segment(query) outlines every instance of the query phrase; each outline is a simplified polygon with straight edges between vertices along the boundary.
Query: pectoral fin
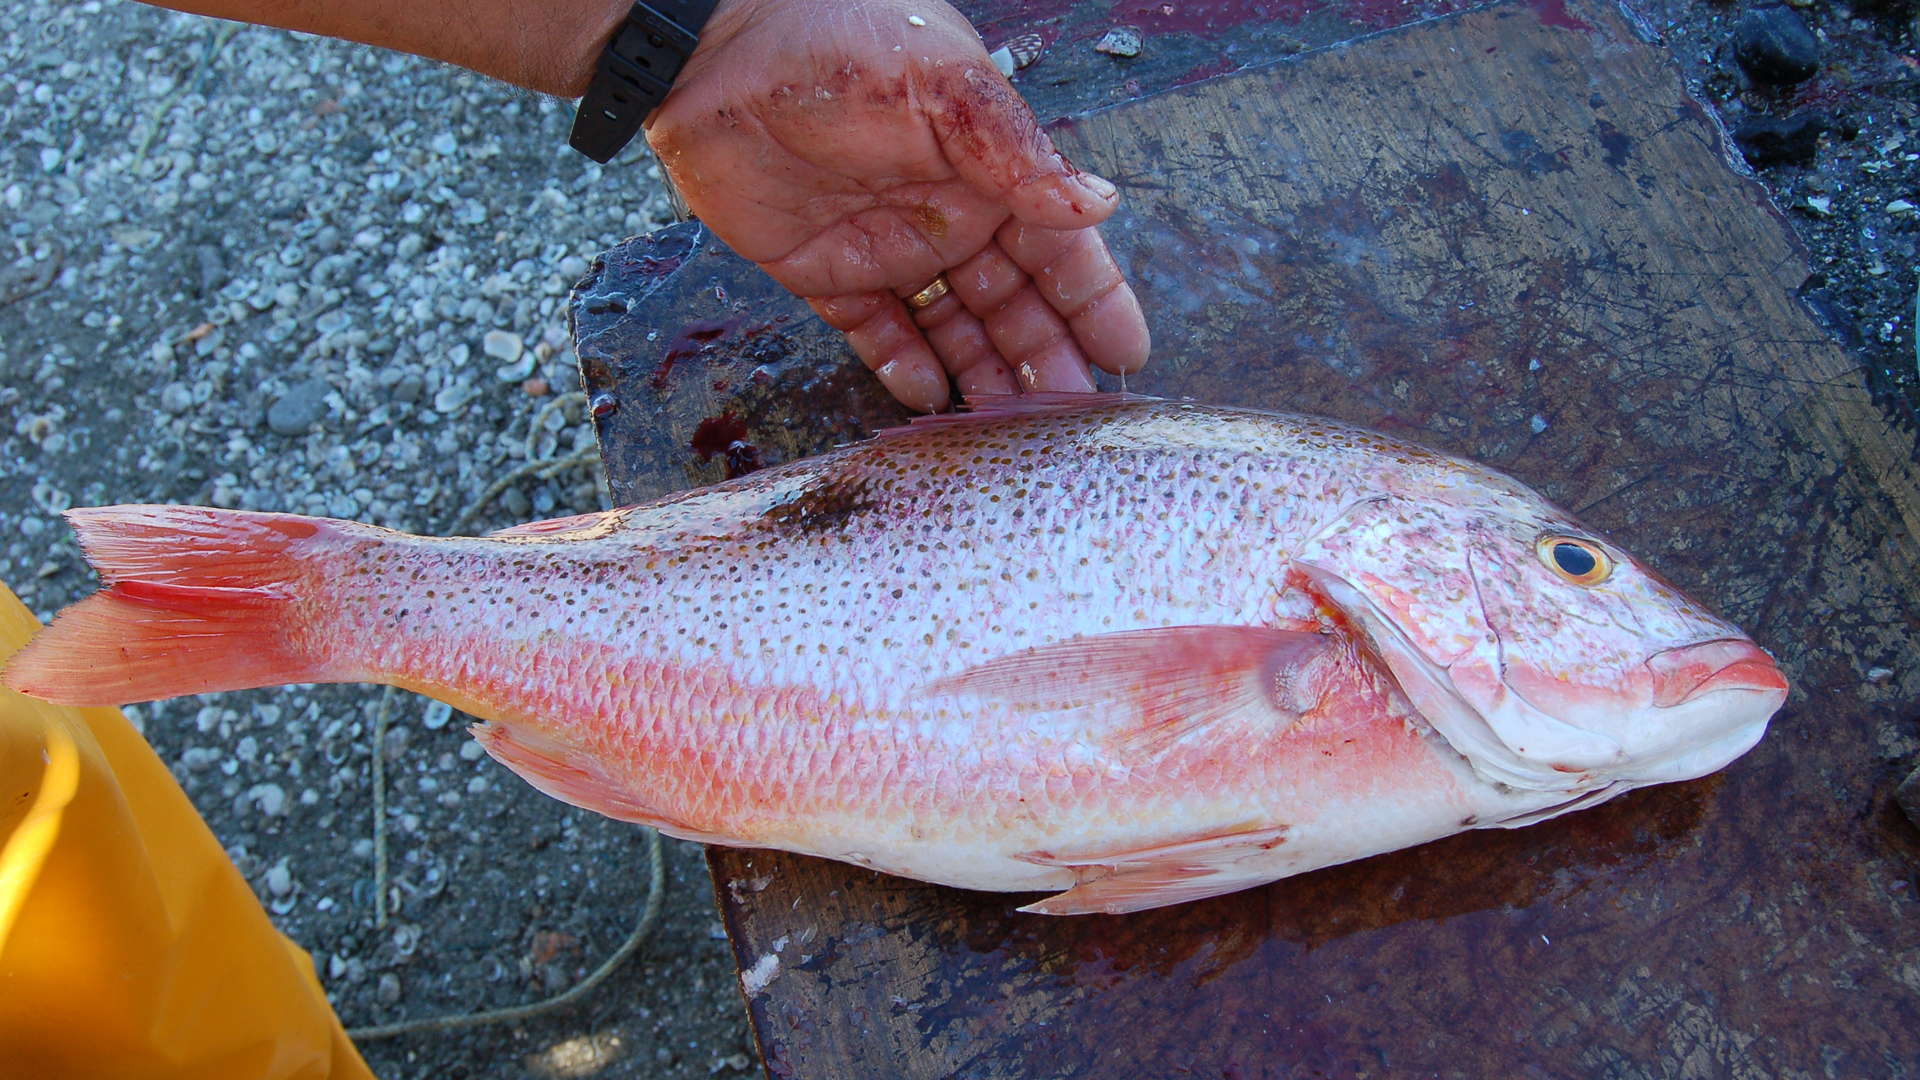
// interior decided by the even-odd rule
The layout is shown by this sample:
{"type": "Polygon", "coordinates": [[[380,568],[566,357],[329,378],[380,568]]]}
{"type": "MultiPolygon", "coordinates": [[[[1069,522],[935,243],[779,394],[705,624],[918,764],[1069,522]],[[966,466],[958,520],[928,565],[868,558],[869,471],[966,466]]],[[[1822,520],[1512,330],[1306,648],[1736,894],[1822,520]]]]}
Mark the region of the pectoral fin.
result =
{"type": "Polygon", "coordinates": [[[1053,915],[1131,912],[1182,903],[1235,891],[1266,880],[1266,875],[1238,867],[1243,860],[1268,852],[1285,842],[1288,826],[1278,825],[1189,839],[1144,849],[1093,854],[1063,855],[1047,852],[1028,852],[1017,857],[1026,862],[1073,869],[1079,882],[1072,889],[1019,909],[1024,912],[1053,915]]]}
{"type": "Polygon", "coordinates": [[[1319,700],[1315,668],[1337,652],[1331,638],[1316,632],[1253,627],[1193,626],[1143,630],[1077,638],[1009,654],[934,682],[925,689],[929,695],[985,698],[1035,710],[1089,709],[1108,724],[1112,745],[1121,750],[1156,751],[1227,720],[1262,725],[1269,733],[1284,729],[1319,700]]]}

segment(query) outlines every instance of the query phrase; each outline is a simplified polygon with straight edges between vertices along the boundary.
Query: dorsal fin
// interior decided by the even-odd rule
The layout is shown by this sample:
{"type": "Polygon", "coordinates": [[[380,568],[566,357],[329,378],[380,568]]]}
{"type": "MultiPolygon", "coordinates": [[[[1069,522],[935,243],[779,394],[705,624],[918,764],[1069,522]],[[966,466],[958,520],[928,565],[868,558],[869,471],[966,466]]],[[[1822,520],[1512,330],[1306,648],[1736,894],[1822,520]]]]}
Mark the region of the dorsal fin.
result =
{"type": "Polygon", "coordinates": [[[1039,393],[974,395],[966,397],[960,409],[953,412],[914,417],[908,424],[882,429],[876,433],[875,438],[885,438],[938,427],[991,422],[1024,416],[1083,411],[1122,404],[1158,401],[1163,399],[1128,393],[1037,392],[1039,393]]]}
{"type": "Polygon", "coordinates": [[[526,539],[557,540],[593,539],[611,532],[626,512],[623,508],[524,523],[485,534],[487,539],[526,539]]]}

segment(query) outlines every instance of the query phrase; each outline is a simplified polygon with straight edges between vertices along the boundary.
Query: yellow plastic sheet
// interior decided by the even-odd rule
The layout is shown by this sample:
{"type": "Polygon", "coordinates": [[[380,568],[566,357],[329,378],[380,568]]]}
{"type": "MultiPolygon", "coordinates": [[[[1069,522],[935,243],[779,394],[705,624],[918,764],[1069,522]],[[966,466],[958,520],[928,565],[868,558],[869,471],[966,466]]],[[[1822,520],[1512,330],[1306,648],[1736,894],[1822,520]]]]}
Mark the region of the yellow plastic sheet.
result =
{"type": "MultiPolygon", "coordinates": [[[[0,687],[0,1075],[9,1078],[139,1078],[143,1080],[372,1080],[325,998],[308,954],[276,931],[255,896],[159,758],[119,710],[53,707],[0,687]]],[[[0,585],[0,656],[11,656],[39,627],[13,593],[0,585]]]]}

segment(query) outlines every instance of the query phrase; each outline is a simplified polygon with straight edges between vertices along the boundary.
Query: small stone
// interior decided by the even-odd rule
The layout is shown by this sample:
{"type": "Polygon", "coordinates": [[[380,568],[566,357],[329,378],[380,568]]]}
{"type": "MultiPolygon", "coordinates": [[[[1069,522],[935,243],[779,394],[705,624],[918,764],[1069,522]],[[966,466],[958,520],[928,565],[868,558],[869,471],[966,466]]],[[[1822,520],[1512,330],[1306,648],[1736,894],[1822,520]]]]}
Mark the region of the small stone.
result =
{"type": "Polygon", "coordinates": [[[264,882],[269,892],[276,897],[283,897],[292,891],[293,884],[287,858],[283,858],[267,871],[264,882]]]}
{"type": "Polygon", "coordinates": [[[1885,208],[1888,213],[1895,216],[1913,216],[1920,211],[1920,207],[1905,199],[1896,199],[1889,202],[1885,208]]]}
{"type": "MultiPolygon", "coordinates": [[[[918,15],[909,15],[907,18],[908,23],[915,27],[923,27],[927,26],[926,20],[918,15]]],[[[48,166],[49,170],[52,167],[48,166]]]]}
{"type": "Polygon", "coordinates": [[[182,382],[174,382],[167,385],[161,393],[161,406],[164,411],[170,414],[178,415],[189,411],[194,404],[192,390],[182,382]]]}
{"type": "Polygon", "coordinates": [[[442,156],[450,156],[458,151],[459,145],[457,138],[451,132],[441,132],[433,137],[429,145],[434,152],[442,156]]]}
{"type": "Polygon", "coordinates": [[[313,379],[295,386],[272,405],[267,414],[269,428],[275,433],[285,436],[303,435],[315,424],[323,420],[327,414],[326,395],[332,391],[330,385],[323,380],[313,379]]]}
{"type": "Polygon", "coordinates": [[[518,362],[525,351],[524,340],[517,334],[503,330],[496,329],[487,331],[483,338],[482,345],[483,352],[488,356],[507,364],[518,362]]]}
{"type": "Polygon", "coordinates": [[[534,377],[526,380],[521,387],[522,391],[531,397],[542,397],[548,394],[551,388],[547,380],[541,377],[534,377]]]}
{"type": "Polygon", "coordinates": [[[378,228],[370,227],[356,233],[352,241],[353,246],[362,250],[370,250],[378,247],[384,239],[384,231],[378,228]]]}
{"type": "Polygon", "coordinates": [[[377,987],[376,995],[380,1004],[390,1006],[395,1004],[400,1000],[402,992],[402,986],[398,977],[391,972],[381,974],[377,987]]]}
{"type": "Polygon", "coordinates": [[[1011,77],[1017,69],[1011,51],[1004,47],[995,50],[988,56],[1003,76],[1011,77]]]}
{"type": "Polygon", "coordinates": [[[433,406],[436,412],[444,415],[453,413],[466,405],[477,396],[477,391],[470,386],[456,383],[443,388],[434,397],[433,406]]]}
{"type": "Polygon", "coordinates": [[[1915,768],[1897,788],[1894,795],[1895,800],[1907,817],[1916,827],[1920,827],[1920,768],[1915,768]]]}
{"type": "Polygon", "coordinates": [[[1805,166],[1816,160],[1820,137],[1831,128],[1830,119],[1824,112],[1813,110],[1782,118],[1758,116],[1749,117],[1734,128],[1732,135],[1748,164],[1756,170],[1786,164],[1805,166]]]}
{"type": "Polygon", "coordinates": [[[1773,85],[1791,85],[1807,80],[1818,71],[1821,59],[1820,41],[1807,27],[1798,14],[1786,7],[1767,6],[1754,9],[1743,18],[1734,31],[1735,58],[1743,70],[1757,82],[1773,85]]]}
{"type": "Polygon", "coordinates": [[[348,962],[336,952],[330,955],[328,966],[328,976],[330,980],[337,981],[344,977],[349,969],[348,962]]]}
{"type": "Polygon", "coordinates": [[[453,710],[449,704],[441,701],[431,701],[426,708],[423,720],[423,726],[430,730],[439,730],[445,727],[451,719],[453,710]]]}
{"type": "Polygon", "coordinates": [[[354,841],[350,850],[354,857],[362,859],[371,858],[374,852],[374,845],[372,840],[367,838],[361,838],[354,841]]]}
{"type": "Polygon", "coordinates": [[[324,254],[330,254],[337,251],[340,245],[340,231],[332,225],[327,225],[318,230],[312,238],[312,246],[324,254]]]}
{"type": "Polygon", "coordinates": [[[385,734],[384,745],[384,758],[390,762],[398,760],[405,752],[409,740],[410,732],[405,726],[397,726],[388,729],[385,734]]]}
{"type": "Polygon", "coordinates": [[[1875,666],[1867,670],[1866,677],[1869,682],[1875,685],[1885,685],[1891,681],[1895,673],[1892,669],[1882,666],[1875,666]]]}
{"type": "Polygon", "coordinates": [[[519,520],[526,519],[532,510],[532,505],[527,495],[517,487],[509,487],[500,497],[503,506],[514,519],[519,520]]]}
{"type": "Polygon", "coordinates": [[[1541,434],[1547,429],[1548,423],[1543,416],[1536,414],[1529,419],[1529,429],[1535,434],[1541,434]]]}
{"type": "Polygon", "coordinates": [[[43,147],[39,154],[41,166],[44,171],[51,172],[58,168],[62,164],[63,154],[61,150],[55,147],[43,147]]]}
{"type": "Polygon", "coordinates": [[[425,385],[424,379],[419,374],[406,374],[395,384],[392,395],[395,401],[406,403],[417,403],[424,393],[425,385]]]}
{"type": "Polygon", "coordinates": [[[298,286],[290,282],[279,285],[273,292],[273,301],[277,306],[291,308],[299,304],[301,297],[301,292],[298,286]]]}
{"type": "Polygon", "coordinates": [[[287,796],[285,790],[278,784],[264,783],[253,786],[248,793],[248,798],[265,816],[272,817],[283,815],[287,808],[287,796]]]}
{"type": "Polygon", "coordinates": [[[477,741],[470,741],[462,745],[459,754],[461,759],[469,762],[477,761],[486,756],[485,748],[477,741]]]}
{"type": "Polygon", "coordinates": [[[484,777],[475,777],[470,780],[466,786],[466,790],[468,794],[475,795],[483,794],[488,790],[489,786],[488,780],[484,777]]]}
{"type": "Polygon", "coordinates": [[[1820,196],[1810,196],[1806,198],[1804,203],[1805,209],[1819,216],[1831,216],[1831,197],[1822,195],[1820,196]]]}
{"type": "Polygon", "coordinates": [[[1132,26],[1118,26],[1109,30],[1094,47],[1096,52],[1123,58],[1131,58],[1139,56],[1143,50],[1144,39],[1140,29],[1132,26]]]}
{"type": "Polygon", "coordinates": [[[590,268],[590,263],[583,257],[576,254],[564,257],[559,264],[559,270],[562,275],[576,280],[586,274],[590,268]]]}

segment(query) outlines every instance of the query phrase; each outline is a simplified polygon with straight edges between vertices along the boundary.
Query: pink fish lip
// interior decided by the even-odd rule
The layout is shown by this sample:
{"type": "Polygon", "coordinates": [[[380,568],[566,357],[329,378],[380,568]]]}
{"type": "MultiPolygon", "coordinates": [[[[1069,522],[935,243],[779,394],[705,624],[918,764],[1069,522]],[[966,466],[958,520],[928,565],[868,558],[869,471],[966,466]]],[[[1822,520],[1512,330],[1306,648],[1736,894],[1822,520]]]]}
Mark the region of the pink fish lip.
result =
{"type": "Polygon", "coordinates": [[[1748,640],[1720,639],[1666,650],[1649,658],[1645,663],[1653,677],[1653,705],[1664,708],[1675,707],[1716,691],[1735,690],[1784,694],[1790,687],[1772,657],[1748,640]]]}

